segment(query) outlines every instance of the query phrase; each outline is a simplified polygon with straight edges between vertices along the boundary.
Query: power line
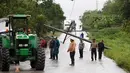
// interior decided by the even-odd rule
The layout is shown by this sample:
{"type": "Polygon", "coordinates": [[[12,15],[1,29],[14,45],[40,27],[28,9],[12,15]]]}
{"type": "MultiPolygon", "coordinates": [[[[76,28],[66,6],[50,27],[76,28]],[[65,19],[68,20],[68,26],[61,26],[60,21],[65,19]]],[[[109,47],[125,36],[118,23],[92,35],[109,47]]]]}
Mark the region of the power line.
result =
{"type": "Polygon", "coordinates": [[[96,0],[96,9],[98,12],[98,0],[96,0]]]}
{"type": "Polygon", "coordinates": [[[72,8],[70,15],[71,18],[74,8],[75,4],[75,0],[73,0],[74,2],[72,8]]]}

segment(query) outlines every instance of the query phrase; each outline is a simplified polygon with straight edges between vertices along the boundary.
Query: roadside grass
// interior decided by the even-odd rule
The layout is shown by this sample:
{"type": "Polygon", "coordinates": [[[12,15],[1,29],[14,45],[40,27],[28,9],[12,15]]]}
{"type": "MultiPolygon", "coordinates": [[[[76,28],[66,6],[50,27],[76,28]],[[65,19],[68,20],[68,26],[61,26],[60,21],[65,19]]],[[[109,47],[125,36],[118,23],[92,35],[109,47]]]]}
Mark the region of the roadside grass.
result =
{"type": "Polygon", "coordinates": [[[91,38],[89,39],[95,38],[97,41],[98,43],[100,40],[104,40],[105,45],[109,47],[111,49],[105,50],[105,55],[112,59],[116,62],[118,66],[128,71],[128,73],[130,73],[130,35],[120,30],[122,29],[118,28],[106,28],[101,30],[100,30],[96,32],[90,32],[89,37],[91,38]]]}

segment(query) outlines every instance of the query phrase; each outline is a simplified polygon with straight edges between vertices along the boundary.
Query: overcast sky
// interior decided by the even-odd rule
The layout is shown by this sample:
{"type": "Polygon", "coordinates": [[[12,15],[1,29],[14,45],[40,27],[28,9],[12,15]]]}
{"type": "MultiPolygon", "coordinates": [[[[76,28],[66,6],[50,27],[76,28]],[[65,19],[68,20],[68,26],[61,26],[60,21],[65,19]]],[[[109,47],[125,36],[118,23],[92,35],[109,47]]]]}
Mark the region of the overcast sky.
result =
{"type": "MultiPolygon", "coordinates": [[[[78,21],[79,17],[79,16],[83,15],[83,13],[87,10],[95,10],[96,8],[96,0],[75,0],[75,3],[73,12],[71,16],[70,16],[72,9],[72,8],[74,1],[68,0],[55,0],[55,2],[60,4],[64,12],[64,16],[68,17],[66,18],[68,19],[72,19],[76,20],[77,23],[79,23],[79,19],[78,21]]],[[[98,0],[98,8],[101,9],[102,9],[102,8],[104,4],[107,0],[98,0]]]]}

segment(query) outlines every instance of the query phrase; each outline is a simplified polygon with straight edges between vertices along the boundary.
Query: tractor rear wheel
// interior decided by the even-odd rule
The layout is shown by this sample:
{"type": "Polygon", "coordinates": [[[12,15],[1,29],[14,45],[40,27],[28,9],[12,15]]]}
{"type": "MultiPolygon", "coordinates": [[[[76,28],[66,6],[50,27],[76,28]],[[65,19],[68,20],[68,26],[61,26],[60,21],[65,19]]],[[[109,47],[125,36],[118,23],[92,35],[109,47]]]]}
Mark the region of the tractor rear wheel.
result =
{"type": "Polygon", "coordinates": [[[9,54],[9,50],[4,48],[2,48],[2,55],[1,68],[2,71],[9,71],[10,66],[9,61],[10,61],[9,54]]]}
{"type": "Polygon", "coordinates": [[[44,48],[39,48],[37,52],[37,56],[36,60],[37,58],[36,63],[36,70],[41,70],[39,71],[44,70],[45,64],[45,52],[44,48]]]}

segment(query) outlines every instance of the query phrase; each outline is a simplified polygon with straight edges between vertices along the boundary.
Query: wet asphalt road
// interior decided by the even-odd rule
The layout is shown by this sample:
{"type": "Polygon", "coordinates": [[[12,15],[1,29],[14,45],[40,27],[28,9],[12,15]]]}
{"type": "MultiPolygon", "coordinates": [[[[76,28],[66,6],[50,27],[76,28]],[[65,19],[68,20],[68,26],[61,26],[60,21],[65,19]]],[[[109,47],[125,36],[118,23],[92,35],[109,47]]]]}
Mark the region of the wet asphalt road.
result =
{"type": "MultiPolygon", "coordinates": [[[[75,59],[75,66],[69,66],[70,62],[69,52],[68,54],[67,51],[70,41],[69,43],[70,38],[73,38],[75,41],[78,46],[79,40],[78,39],[68,36],[66,41],[65,44],[63,44],[61,43],[60,47],[59,56],[59,60],[57,61],[49,59],[49,49],[46,50],[46,63],[45,70],[43,71],[36,71],[32,69],[31,69],[29,61],[23,62],[20,63],[20,69],[21,69],[20,73],[126,73],[125,71],[117,66],[116,65],[113,60],[110,59],[104,56],[103,57],[102,61],[93,61],[92,63],[90,56],[90,52],[89,50],[90,44],[86,42],[85,41],[84,57],[83,59],[79,59],[79,56],[78,47],[77,45],[75,59]]],[[[1,73],[14,73],[15,71],[15,67],[13,66],[12,65],[9,72],[0,72],[1,73]]],[[[62,42],[64,38],[65,34],[61,34],[61,36],[59,38],[60,41],[62,42]]],[[[76,35],[79,36],[81,32],[77,32],[76,35]]],[[[86,33],[84,31],[84,33],[86,37],[86,33]]],[[[88,39],[87,37],[86,39],[88,39]]]]}

